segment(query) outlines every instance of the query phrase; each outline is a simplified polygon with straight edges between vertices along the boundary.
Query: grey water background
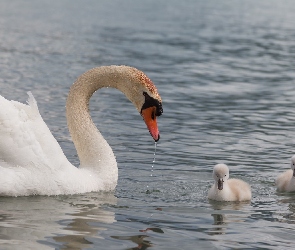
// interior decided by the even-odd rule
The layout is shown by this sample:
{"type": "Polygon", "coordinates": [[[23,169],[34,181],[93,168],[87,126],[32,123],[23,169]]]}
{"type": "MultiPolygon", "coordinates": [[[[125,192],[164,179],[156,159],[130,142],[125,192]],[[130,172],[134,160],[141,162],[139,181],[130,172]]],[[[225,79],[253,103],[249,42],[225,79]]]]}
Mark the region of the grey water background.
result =
{"type": "Polygon", "coordinates": [[[0,249],[284,249],[294,249],[295,195],[276,192],[274,184],[275,177],[290,167],[290,158],[295,152],[295,2],[267,0],[232,1],[160,0],[135,1],[77,0],[50,1],[40,0],[15,1],[1,0],[0,5],[0,94],[6,98],[26,102],[28,91],[32,91],[38,103],[41,114],[71,162],[77,166],[79,162],[67,129],[65,117],[65,103],[68,90],[74,80],[84,71],[100,65],[123,64],[136,67],[145,72],[157,86],[163,100],[164,113],[158,120],[161,138],[157,146],[156,162],[152,171],[154,144],[140,116],[121,92],[109,89],[100,90],[93,97],[90,104],[93,119],[113,149],[118,161],[119,177],[117,188],[113,193],[93,193],[69,196],[44,196],[0,198],[0,249]],[[248,203],[221,203],[208,201],[207,193],[212,183],[212,167],[221,162],[229,164],[231,176],[245,180],[252,185],[253,199],[248,203]]]}

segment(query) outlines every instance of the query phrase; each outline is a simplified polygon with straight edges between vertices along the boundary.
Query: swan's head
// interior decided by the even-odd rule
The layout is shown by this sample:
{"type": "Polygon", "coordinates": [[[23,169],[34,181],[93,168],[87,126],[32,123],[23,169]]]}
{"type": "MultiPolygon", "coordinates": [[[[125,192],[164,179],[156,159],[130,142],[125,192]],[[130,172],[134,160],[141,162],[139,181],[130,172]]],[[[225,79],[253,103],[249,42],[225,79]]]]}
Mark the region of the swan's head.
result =
{"type": "Polygon", "coordinates": [[[291,157],[291,168],[293,171],[293,177],[295,177],[295,155],[291,157]]]}
{"type": "Polygon", "coordinates": [[[161,102],[159,99],[155,99],[150,93],[144,91],[142,94],[143,94],[144,98],[144,102],[141,108],[140,113],[144,120],[151,135],[156,142],[160,139],[160,136],[157,124],[156,117],[161,115],[163,111],[161,102]]]}
{"type": "Polygon", "coordinates": [[[229,170],[227,166],[228,165],[222,164],[216,164],[213,170],[213,177],[215,181],[218,185],[218,189],[221,190],[223,189],[223,182],[226,181],[229,177],[229,170]]]}
{"type": "Polygon", "coordinates": [[[157,124],[156,118],[163,113],[162,102],[161,98],[157,90],[157,89],[153,83],[143,72],[131,67],[121,66],[129,71],[128,78],[128,83],[126,89],[128,85],[128,90],[123,91],[129,99],[135,106],[143,118],[151,135],[156,142],[160,139],[160,136],[157,124]]]}
{"type": "Polygon", "coordinates": [[[82,109],[86,110],[89,115],[89,101],[94,92],[103,87],[110,87],[115,88],[123,92],[126,96],[134,105],[143,118],[151,135],[155,141],[158,141],[160,138],[156,117],[161,115],[163,111],[162,106],[162,101],[157,89],[151,80],[141,71],[135,68],[123,65],[119,66],[115,65],[104,66],[93,68],[81,75],[71,87],[67,101],[67,118],[69,124],[77,123],[76,127],[80,126],[76,120],[76,112],[82,109]]]}

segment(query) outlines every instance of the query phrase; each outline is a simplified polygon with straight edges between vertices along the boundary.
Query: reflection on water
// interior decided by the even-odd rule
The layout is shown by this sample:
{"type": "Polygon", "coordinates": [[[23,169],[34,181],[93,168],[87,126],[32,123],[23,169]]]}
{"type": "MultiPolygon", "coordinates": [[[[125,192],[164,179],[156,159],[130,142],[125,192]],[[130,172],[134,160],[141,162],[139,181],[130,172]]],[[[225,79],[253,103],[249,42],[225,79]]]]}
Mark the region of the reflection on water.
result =
{"type": "Polygon", "coordinates": [[[284,204],[283,209],[284,207],[286,208],[278,212],[276,216],[279,222],[291,224],[295,224],[295,193],[293,192],[291,193],[282,193],[282,199],[279,200],[279,204],[284,204]]]}
{"type": "Polygon", "coordinates": [[[214,210],[241,210],[250,205],[251,203],[251,201],[235,202],[223,202],[211,200],[208,200],[209,203],[214,210]]]}
{"type": "MultiPolygon", "coordinates": [[[[149,237],[148,235],[135,235],[133,236],[111,236],[112,238],[120,240],[128,240],[136,244],[137,244],[137,246],[133,248],[129,248],[126,250],[134,250],[138,249],[139,250],[143,250],[153,246],[153,244],[149,241],[145,239],[149,237]]],[[[147,229],[139,230],[139,231],[144,233],[148,233],[148,231],[151,231],[157,233],[164,233],[164,231],[162,229],[158,228],[145,228],[147,229]]]]}
{"type": "MultiPolygon", "coordinates": [[[[88,199],[84,199],[80,202],[70,205],[78,207],[80,211],[76,213],[70,214],[73,217],[69,220],[63,220],[59,222],[64,228],[64,230],[68,230],[69,234],[67,235],[60,235],[52,238],[57,242],[63,243],[63,249],[81,249],[89,246],[86,245],[94,244],[89,240],[87,240],[87,237],[98,237],[100,231],[105,230],[105,228],[96,224],[99,223],[111,223],[115,222],[115,217],[113,212],[106,211],[102,209],[98,206],[97,201],[94,203],[88,199]]],[[[112,196],[99,202],[105,202],[111,205],[116,205],[116,197],[112,196]]]]}
{"type": "Polygon", "coordinates": [[[226,216],[223,214],[212,214],[214,220],[213,225],[219,225],[213,228],[215,229],[211,229],[208,233],[209,235],[213,235],[224,234],[226,233],[226,224],[227,226],[226,216]]]}
{"type": "Polygon", "coordinates": [[[0,215],[0,242],[9,244],[8,249],[14,249],[13,244],[11,247],[11,238],[17,244],[21,244],[24,249],[29,248],[36,249],[56,247],[63,249],[83,249],[93,244],[91,237],[99,237],[100,232],[106,229],[104,225],[116,222],[114,213],[101,208],[101,205],[106,204],[115,205],[118,199],[112,194],[95,193],[93,194],[77,195],[65,197],[60,196],[56,197],[33,197],[1,198],[0,201],[1,206],[0,215]],[[19,233],[22,228],[26,228],[26,234],[19,233]],[[43,244],[42,248],[39,244],[43,244]]]}
{"type": "Polygon", "coordinates": [[[234,211],[244,210],[251,202],[250,201],[240,202],[221,202],[210,200],[209,199],[209,203],[216,212],[212,213],[211,215],[213,218],[213,223],[214,227],[212,227],[212,229],[207,232],[210,235],[218,235],[225,234],[227,233],[227,229],[231,223],[241,223],[245,221],[245,217],[247,217],[248,216],[243,213],[235,213],[233,214],[234,211]]]}
{"type": "Polygon", "coordinates": [[[126,250],[143,250],[153,246],[150,241],[146,240],[145,238],[149,237],[146,235],[135,235],[133,236],[111,236],[112,238],[120,240],[127,240],[132,242],[136,244],[137,246],[133,248],[129,248],[126,250]]]}
{"type": "Polygon", "coordinates": [[[164,231],[162,229],[158,228],[147,228],[143,230],[138,230],[141,232],[145,232],[152,231],[158,233],[164,233],[164,231]]]}

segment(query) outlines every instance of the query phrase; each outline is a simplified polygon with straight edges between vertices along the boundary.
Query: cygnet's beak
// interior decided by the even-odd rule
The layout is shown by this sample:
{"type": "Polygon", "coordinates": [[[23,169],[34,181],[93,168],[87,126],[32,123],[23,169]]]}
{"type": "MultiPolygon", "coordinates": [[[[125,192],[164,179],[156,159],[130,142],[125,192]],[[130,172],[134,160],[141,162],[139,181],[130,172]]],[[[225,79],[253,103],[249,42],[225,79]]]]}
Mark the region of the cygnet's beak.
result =
{"type": "Polygon", "coordinates": [[[293,171],[293,177],[295,177],[295,168],[293,171]]]}
{"type": "Polygon", "coordinates": [[[223,179],[218,179],[218,189],[221,190],[223,189],[223,181],[224,183],[223,179]]]}
{"type": "Polygon", "coordinates": [[[160,138],[160,136],[157,124],[156,117],[156,108],[156,107],[154,106],[146,108],[141,111],[141,114],[143,118],[151,135],[155,141],[156,143],[160,138]]]}

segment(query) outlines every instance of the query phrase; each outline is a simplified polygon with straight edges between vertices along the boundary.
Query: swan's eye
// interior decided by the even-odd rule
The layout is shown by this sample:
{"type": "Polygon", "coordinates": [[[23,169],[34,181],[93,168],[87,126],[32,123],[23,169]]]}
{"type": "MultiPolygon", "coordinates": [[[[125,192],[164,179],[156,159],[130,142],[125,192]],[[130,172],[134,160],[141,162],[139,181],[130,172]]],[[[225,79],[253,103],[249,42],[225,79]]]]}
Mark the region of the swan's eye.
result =
{"type": "Polygon", "coordinates": [[[226,175],[225,174],[225,176],[226,176],[226,175]]]}

